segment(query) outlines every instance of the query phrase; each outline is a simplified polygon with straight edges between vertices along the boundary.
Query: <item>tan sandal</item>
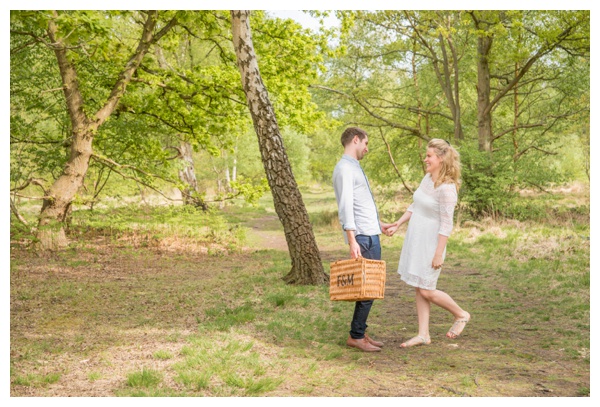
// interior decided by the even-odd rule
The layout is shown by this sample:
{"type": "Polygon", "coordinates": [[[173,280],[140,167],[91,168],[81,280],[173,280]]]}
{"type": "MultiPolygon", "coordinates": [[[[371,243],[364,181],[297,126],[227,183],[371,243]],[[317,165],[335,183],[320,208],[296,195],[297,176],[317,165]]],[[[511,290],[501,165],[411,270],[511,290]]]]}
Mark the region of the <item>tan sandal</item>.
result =
{"type": "Polygon", "coordinates": [[[471,315],[467,313],[467,317],[455,320],[452,326],[446,335],[449,338],[454,339],[458,338],[466,326],[466,324],[470,321],[471,317],[471,315]]]}
{"type": "Polygon", "coordinates": [[[421,345],[429,345],[431,342],[430,338],[425,338],[421,336],[416,336],[401,344],[400,347],[405,348],[421,345]]]}

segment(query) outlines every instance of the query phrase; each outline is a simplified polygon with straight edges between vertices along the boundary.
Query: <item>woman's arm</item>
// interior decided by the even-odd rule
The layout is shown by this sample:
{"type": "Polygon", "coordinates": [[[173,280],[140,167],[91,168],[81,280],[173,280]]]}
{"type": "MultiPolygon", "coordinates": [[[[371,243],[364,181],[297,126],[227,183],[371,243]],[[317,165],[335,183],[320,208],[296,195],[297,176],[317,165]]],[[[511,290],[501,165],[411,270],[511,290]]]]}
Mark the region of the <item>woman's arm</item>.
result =
{"type": "Polygon", "coordinates": [[[436,269],[440,268],[443,264],[443,254],[448,240],[448,236],[447,236],[440,234],[438,236],[438,243],[434,256],[432,263],[432,268],[436,269]]]}
{"type": "Polygon", "coordinates": [[[412,215],[412,211],[407,210],[400,219],[395,222],[391,224],[391,226],[387,228],[386,234],[391,237],[398,229],[402,224],[410,220],[410,219],[412,215]]]}
{"type": "Polygon", "coordinates": [[[443,265],[443,254],[450,234],[453,228],[453,217],[454,211],[457,201],[457,195],[456,186],[453,184],[444,184],[439,187],[440,189],[438,197],[439,201],[440,221],[440,227],[438,237],[438,242],[432,263],[432,268],[437,269],[443,265]]]}

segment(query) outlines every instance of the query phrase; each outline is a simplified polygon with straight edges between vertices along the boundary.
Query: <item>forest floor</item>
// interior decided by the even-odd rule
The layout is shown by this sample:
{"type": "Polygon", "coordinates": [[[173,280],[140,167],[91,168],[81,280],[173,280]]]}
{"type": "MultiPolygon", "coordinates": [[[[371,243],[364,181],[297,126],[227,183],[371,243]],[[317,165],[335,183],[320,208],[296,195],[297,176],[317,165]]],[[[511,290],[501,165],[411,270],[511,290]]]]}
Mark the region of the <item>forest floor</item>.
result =
{"type": "MultiPolygon", "coordinates": [[[[211,254],[174,244],[142,243],[125,235],[118,238],[90,231],[79,237],[80,243],[65,252],[40,255],[16,243],[12,245],[10,257],[11,313],[10,318],[11,396],[260,396],[327,397],[490,396],[495,397],[590,396],[589,295],[589,266],[577,273],[588,278],[588,288],[551,291],[514,283],[514,278],[502,272],[491,254],[478,253],[482,248],[465,240],[472,231],[457,231],[466,246],[448,259],[437,288],[446,291],[473,316],[458,340],[444,337],[453,322],[450,314],[433,305],[431,317],[431,345],[403,349],[398,345],[416,334],[417,323],[413,292],[395,273],[402,239],[382,237],[383,258],[388,263],[385,299],[376,301],[369,319],[369,333],[386,344],[380,353],[362,353],[345,346],[353,303],[329,302],[327,287],[288,287],[280,280],[289,270],[287,247],[280,223],[272,211],[252,213],[230,211],[228,221],[247,227],[246,245],[242,249],[211,254]],[[488,269],[474,266],[467,253],[492,259],[488,269]]],[[[348,256],[337,228],[322,224],[314,229],[324,265],[348,256]]]]}

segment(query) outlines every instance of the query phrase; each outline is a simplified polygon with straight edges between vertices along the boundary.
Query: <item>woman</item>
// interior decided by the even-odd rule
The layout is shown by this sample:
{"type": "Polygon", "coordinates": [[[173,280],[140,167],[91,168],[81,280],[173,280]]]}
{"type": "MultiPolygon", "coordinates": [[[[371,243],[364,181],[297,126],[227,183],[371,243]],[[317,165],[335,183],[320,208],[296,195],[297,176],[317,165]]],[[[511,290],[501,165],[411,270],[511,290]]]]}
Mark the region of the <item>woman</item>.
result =
{"type": "Polygon", "coordinates": [[[460,182],[460,169],[459,154],[446,140],[432,139],[427,146],[425,162],[427,172],[413,196],[413,202],[402,217],[386,230],[386,234],[392,236],[402,224],[410,220],[400,258],[398,272],[403,280],[409,285],[415,287],[418,322],[418,335],[401,344],[401,348],[431,343],[429,328],[430,307],[432,303],[449,311],[454,317],[454,322],[446,336],[453,339],[458,338],[471,317],[469,313],[465,311],[446,293],[435,288],[444,261],[447,241],[452,229],[454,208],[457,202],[457,192],[460,182]]]}

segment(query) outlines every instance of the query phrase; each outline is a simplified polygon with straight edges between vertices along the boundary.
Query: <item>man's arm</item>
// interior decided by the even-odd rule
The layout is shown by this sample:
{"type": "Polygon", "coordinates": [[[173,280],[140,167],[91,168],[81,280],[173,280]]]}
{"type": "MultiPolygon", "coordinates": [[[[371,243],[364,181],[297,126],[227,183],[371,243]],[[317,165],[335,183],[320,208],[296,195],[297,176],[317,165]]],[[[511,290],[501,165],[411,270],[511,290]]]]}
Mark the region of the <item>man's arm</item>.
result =
{"type": "Polygon", "coordinates": [[[343,230],[345,231],[350,250],[350,257],[354,259],[360,257],[360,247],[356,241],[355,236],[356,228],[354,214],[354,189],[352,173],[351,172],[342,170],[334,173],[333,183],[338,203],[338,211],[339,219],[342,225],[343,230]]]}
{"type": "Polygon", "coordinates": [[[356,230],[354,211],[354,185],[352,173],[349,171],[343,169],[334,174],[334,190],[335,190],[338,203],[338,211],[339,219],[342,225],[343,230],[356,230]]]}
{"type": "Polygon", "coordinates": [[[355,238],[354,230],[345,230],[348,239],[350,251],[350,257],[353,259],[357,259],[355,258],[361,257],[361,252],[360,247],[355,238]]]}

